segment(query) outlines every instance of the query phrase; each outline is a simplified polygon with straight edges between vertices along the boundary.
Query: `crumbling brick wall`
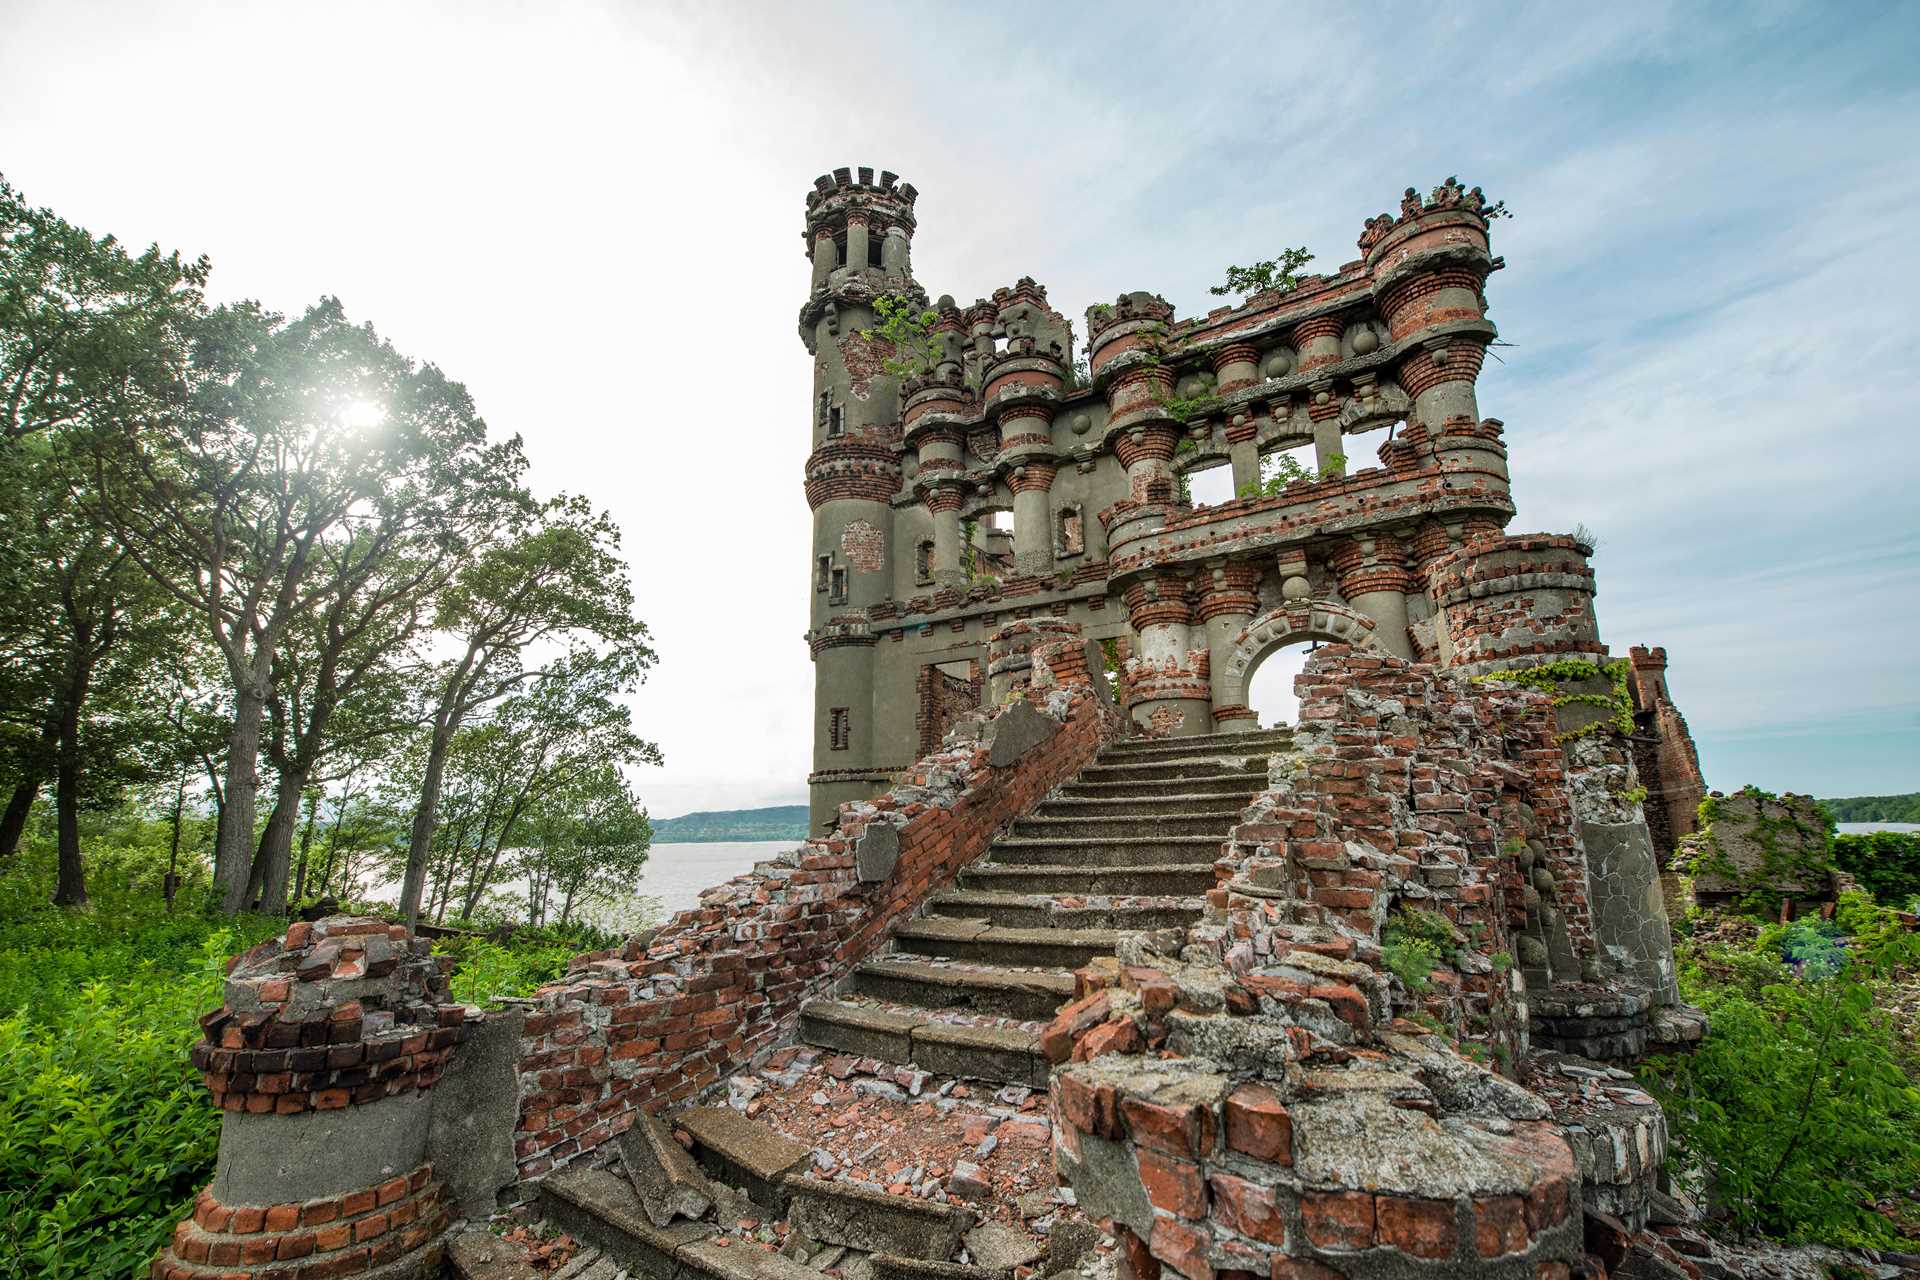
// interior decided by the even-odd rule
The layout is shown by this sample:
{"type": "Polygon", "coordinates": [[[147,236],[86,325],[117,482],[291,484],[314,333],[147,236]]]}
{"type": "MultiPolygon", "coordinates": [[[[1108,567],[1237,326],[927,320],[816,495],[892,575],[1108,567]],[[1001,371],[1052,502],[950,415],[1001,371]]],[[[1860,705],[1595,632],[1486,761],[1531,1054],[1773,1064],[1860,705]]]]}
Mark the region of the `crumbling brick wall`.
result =
{"type": "Polygon", "coordinates": [[[1126,938],[1117,961],[1080,970],[1080,994],[1042,1035],[1042,1049],[1063,1065],[1054,1077],[1055,1159],[1089,1214],[1113,1221],[1131,1277],[1155,1280],[1169,1270],[1196,1280],[1235,1270],[1276,1277],[1563,1276],[1582,1253],[1581,1200],[1586,1195],[1633,1226],[1643,1222],[1666,1131],[1657,1104],[1641,1093],[1606,1116],[1530,1090],[1515,1079],[1529,1050],[1528,989],[1513,955],[1551,896],[1572,970],[1545,962],[1559,989],[1602,991],[1581,981],[1608,961],[1585,906],[1591,890],[1583,823],[1619,818],[1610,790],[1625,754],[1590,734],[1572,740],[1550,694],[1328,645],[1295,681],[1302,703],[1294,750],[1272,758],[1269,783],[1227,841],[1202,923],[1126,938]],[[1392,922],[1405,907],[1445,920],[1452,938],[1425,976],[1388,955],[1392,922]],[[1638,1157],[1601,1162],[1591,1153],[1631,1148],[1638,1157]]]}
{"type": "Polygon", "coordinates": [[[691,1096],[791,1037],[803,1002],[826,993],[853,965],[882,945],[890,930],[985,849],[995,833],[1038,803],[1050,789],[1082,768],[1118,726],[1109,702],[1097,693],[1076,628],[1033,648],[1030,682],[1020,698],[979,716],[976,730],[914,764],[891,790],[871,801],[842,806],[837,829],[702,895],[701,904],[618,950],[579,957],[567,979],[543,989],[529,1004],[520,1074],[521,1107],[514,1148],[521,1178],[533,1178],[598,1147],[630,1124],[634,1109],[656,1110],[691,1096]],[[881,828],[897,859],[883,881],[864,880],[857,865],[868,835],[881,828]],[[1043,739],[1009,764],[994,765],[997,730],[1018,720],[1043,739]]]}

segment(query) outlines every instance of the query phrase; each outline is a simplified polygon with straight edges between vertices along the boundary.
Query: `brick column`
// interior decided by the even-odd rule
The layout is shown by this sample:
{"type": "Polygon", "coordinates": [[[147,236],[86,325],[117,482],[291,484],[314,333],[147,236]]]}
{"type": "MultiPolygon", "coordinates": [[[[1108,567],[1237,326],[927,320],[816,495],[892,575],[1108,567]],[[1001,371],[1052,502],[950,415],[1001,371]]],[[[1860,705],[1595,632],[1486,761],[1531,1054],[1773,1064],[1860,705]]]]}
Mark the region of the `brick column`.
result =
{"type": "Polygon", "coordinates": [[[1407,592],[1415,589],[1415,580],[1408,568],[1408,551],[1400,539],[1386,533],[1348,539],[1337,547],[1329,560],[1339,580],[1341,592],[1353,609],[1377,623],[1374,635],[1380,645],[1395,656],[1410,658],[1414,656],[1408,634],[1407,592]]]}
{"type": "Polygon", "coordinates": [[[1258,485],[1260,481],[1260,461],[1257,443],[1258,424],[1248,413],[1241,411],[1233,414],[1226,423],[1225,434],[1229,447],[1229,459],[1235,496],[1258,485]]]}
{"type": "Polygon", "coordinates": [[[1212,731],[1210,668],[1208,650],[1194,641],[1188,581],[1172,576],[1135,579],[1125,590],[1130,622],[1138,638],[1133,646],[1135,656],[1127,664],[1129,690],[1127,711],[1136,724],[1155,736],[1194,736],[1212,731]]]}
{"type": "Polygon", "coordinates": [[[934,538],[932,571],[935,584],[942,586],[962,586],[966,580],[962,546],[963,530],[960,512],[965,500],[965,492],[959,481],[941,480],[930,484],[921,491],[921,500],[931,514],[934,538]]]}
{"type": "MultiPolygon", "coordinates": [[[[1323,315],[1310,318],[1295,325],[1292,336],[1298,355],[1298,370],[1304,373],[1340,362],[1342,323],[1337,316],[1323,315]]],[[[1309,383],[1308,414],[1313,423],[1316,466],[1322,473],[1331,469],[1330,458],[1344,451],[1339,423],[1339,404],[1330,379],[1309,383]]]]}
{"type": "Polygon", "coordinates": [[[1015,545],[1015,565],[1020,573],[1043,574],[1052,570],[1054,556],[1049,526],[1051,512],[1049,494],[1057,468],[1050,462],[1031,462],[1016,467],[1008,474],[1007,481],[1014,493],[1015,545]]]}
{"type": "Polygon", "coordinates": [[[301,924],[237,957],[228,975],[223,1006],[202,1018],[203,1037],[190,1055],[224,1115],[216,1176],[150,1269],[154,1280],[259,1280],[290,1275],[350,1277],[377,1272],[382,1280],[438,1276],[450,1212],[428,1156],[432,1088],[470,1029],[467,1009],[450,1001],[441,962],[430,954],[430,942],[377,919],[340,916],[301,924]]]}
{"type": "Polygon", "coordinates": [[[1257,713],[1248,706],[1228,702],[1222,691],[1226,683],[1226,666],[1237,638],[1258,610],[1258,587],[1261,571],[1258,565],[1232,562],[1212,566],[1202,571],[1197,583],[1199,598],[1193,614],[1205,626],[1213,720],[1217,732],[1248,732],[1259,728],[1257,713]]]}

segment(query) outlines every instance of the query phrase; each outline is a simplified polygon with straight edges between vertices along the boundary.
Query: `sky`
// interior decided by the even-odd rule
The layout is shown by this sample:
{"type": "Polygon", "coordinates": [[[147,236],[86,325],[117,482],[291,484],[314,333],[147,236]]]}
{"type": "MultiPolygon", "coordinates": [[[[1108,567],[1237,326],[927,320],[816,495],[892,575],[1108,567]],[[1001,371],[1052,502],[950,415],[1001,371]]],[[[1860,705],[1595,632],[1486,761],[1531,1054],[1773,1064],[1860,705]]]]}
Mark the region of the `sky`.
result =
{"type": "MultiPolygon", "coordinates": [[[[209,3],[0,0],[0,170],[29,197],[96,231],[212,256],[214,294],[296,311],[330,293],[399,346],[467,383],[495,431],[523,435],[538,489],[585,493],[616,516],[661,661],[633,704],[667,764],[635,776],[654,815],[803,801],[812,677],[805,645],[809,514],[801,490],[812,374],[794,322],[810,282],[800,231],[811,179],[837,166],[884,166],[919,186],[916,277],[963,304],[1030,273],[1070,318],[1125,290],[1152,289],[1193,315],[1225,269],[1304,243],[1327,269],[1353,258],[1362,221],[1452,174],[1508,203],[1488,295],[1504,341],[1479,381],[1480,412],[1506,422],[1520,531],[1594,530],[1603,640],[1662,645],[1710,785],[1851,795],[1920,790],[1920,239],[1920,8],[1910,4],[1015,6],[542,3],[209,3]]],[[[1261,696],[1275,706],[1282,663],[1268,662],[1261,696]]]]}

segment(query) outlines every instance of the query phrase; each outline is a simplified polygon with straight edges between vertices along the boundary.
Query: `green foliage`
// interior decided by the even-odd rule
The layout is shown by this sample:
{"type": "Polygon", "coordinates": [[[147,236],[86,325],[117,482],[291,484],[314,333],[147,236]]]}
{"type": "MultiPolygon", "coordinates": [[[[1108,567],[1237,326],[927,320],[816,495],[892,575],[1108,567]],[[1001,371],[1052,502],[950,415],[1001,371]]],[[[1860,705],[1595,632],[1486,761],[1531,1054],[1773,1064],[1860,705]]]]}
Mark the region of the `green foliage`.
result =
{"type": "Polygon", "coordinates": [[[1462,939],[1454,924],[1438,913],[1401,904],[1383,925],[1381,941],[1383,962],[1399,979],[1409,994],[1418,995],[1429,989],[1431,971],[1441,965],[1458,966],[1462,939]]]}
{"type": "MultiPolygon", "coordinates": [[[[91,911],[73,912],[47,905],[52,855],[43,838],[30,844],[0,882],[0,1274],[67,1280],[146,1276],[147,1264],[212,1175],[221,1120],[187,1055],[199,1032],[197,1017],[220,1002],[227,957],[283,931],[285,920],[249,914],[220,918],[205,894],[192,894],[205,913],[182,899],[171,914],[139,873],[128,881],[101,875],[91,911]]],[[[438,949],[459,959],[452,979],[457,998],[477,1002],[526,993],[562,974],[571,954],[617,945],[617,937],[577,923],[565,929],[519,930],[504,942],[452,939],[438,949]]],[[[151,860],[150,828],[123,818],[116,828],[140,854],[125,861],[138,866],[151,860]]],[[[88,843],[91,865],[111,865],[102,846],[88,843]]]]}
{"type": "Polygon", "coordinates": [[[1877,831],[1869,833],[1844,833],[1835,836],[1833,842],[1834,863],[1843,871],[1851,875],[1878,901],[1889,906],[1907,906],[1920,896],[1920,832],[1877,831]]]}
{"type": "Polygon", "coordinates": [[[1914,1085],[1915,1052],[1885,1007],[1893,980],[1912,982],[1920,941],[1858,894],[1843,900],[1834,925],[1804,922],[1761,928],[1744,940],[1683,942],[1677,949],[1682,997],[1709,1013],[1711,1033],[1692,1053],[1652,1059],[1641,1068],[1642,1082],[1661,1099],[1674,1134],[1673,1172],[1684,1181],[1706,1176],[1732,1230],[1835,1245],[1911,1246],[1912,1238],[1874,1206],[1901,1199],[1920,1179],[1920,1090],[1914,1085]]]}
{"type": "Polygon", "coordinates": [[[1277,496],[1289,486],[1299,483],[1309,484],[1344,474],[1347,456],[1340,453],[1329,455],[1326,468],[1319,470],[1306,467],[1288,453],[1266,455],[1261,460],[1261,478],[1257,483],[1241,486],[1236,492],[1236,498],[1277,496]]]}
{"type": "Polygon", "coordinates": [[[1602,666],[1582,659],[1564,659],[1532,666],[1488,673],[1469,677],[1473,682],[1493,682],[1518,685],[1549,694],[1551,706],[1582,705],[1595,706],[1609,713],[1606,717],[1556,735],[1556,741],[1561,743],[1608,730],[1625,737],[1633,731],[1633,705],[1629,685],[1630,663],[1623,658],[1602,666]],[[1603,677],[1611,683],[1609,693],[1570,693],[1563,691],[1566,685],[1583,683],[1603,677]]]}
{"type": "Polygon", "coordinates": [[[451,980],[453,998],[462,1003],[486,1005],[500,998],[523,997],[564,975],[569,958],[584,951],[604,949],[618,944],[622,939],[577,923],[566,927],[517,928],[504,943],[484,937],[453,937],[435,942],[434,954],[452,956],[457,961],[451,980]]]}
{"type": "Polygon", "coordinates": [[[917,307],[910,299],[897,295],[884,295],[874,300],[876,325],[857,331],[860,337],[887,342],[893,353],[882,359],[885,372],[897,377],[910,377],[931,371],[938,363],[942,355],[941,343],[932,335],[939,318],[936,311],[917,307]]]}
{"type": "Polygon", "coordinates": [[[1885,822],[1920,823],[1920,792],[1899,795],[1854,797],[1825,800],[1821,802],[1837,822],[1885,822]]]}
{"type": "Polygon", "coordinates": [[[213,1170],[220,1118],[187,1058],[200,1014],[219,1003],[225,957],[279,931],[284,923],[246,915],[219,922],[182,908],[169,916],[156,898],[96,892],[94,911],[75,914],[45,905],[47,881],[30,866],[0,880],[0,1272],[56,1278],[144,1277],[147,1263],[213,1170]]]}
{"type": "Polygon", "coordinates": [[[1265,291],[1289,292],[1299,285],[1299,269],[1313,260],[1315,256],[1303,247],[1285,248],[1278,258],[1256,262],[1250,266],[1228,266],[1225,283],[1210,288],[1209,292],[1217,296],[1236,294],[1246,296],[1265,291]]]}

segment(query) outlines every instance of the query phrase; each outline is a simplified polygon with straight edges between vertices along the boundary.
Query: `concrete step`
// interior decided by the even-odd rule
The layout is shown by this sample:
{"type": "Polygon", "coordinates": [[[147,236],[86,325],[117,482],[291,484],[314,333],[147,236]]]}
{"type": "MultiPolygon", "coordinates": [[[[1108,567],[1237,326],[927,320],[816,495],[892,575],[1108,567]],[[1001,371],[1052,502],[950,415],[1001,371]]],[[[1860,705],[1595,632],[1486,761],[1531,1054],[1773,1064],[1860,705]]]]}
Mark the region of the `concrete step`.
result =
{"type": "Polygon", "coordinates": [[[1204,894],[1217,884],[1212,861],[1147,865],[1007,864],[983,861],[962,869],[957,880],[961,889],[1035,894],[1194,895],[1204,894]]]}
{"type": "Polygon", "coordinates": [[[811,1000],[801,1010],[800,1034],[809,1044],[954,1076],[1046,1087],[1050,1065],[1037,1047],[1037,1034],[1024,1029],[972,1024],[950,1014],[943,1020],[865,1004],[857,998],[811,1000]]]}
{"type": "Polygon", "coordinates": [[[1266,756],[1292,748],[1292,731],[1273,733],[1212,735],[1188,738],[1129,740],[1106,746],[1099,754],[1100,763],[1125,763],[1154,760],[1179,760],[1192,758],[1266,756]]]}
{"type": "Polygon", "coordinates": [[[1071,973],[1062,970],[1040,971],[1015,970],[986,965],[943,965],[882,957],[863,962],[854,969],[851,987],[854,993],[921,1008],[971,1010],[1015,1019],[1049,1020],[1060,1005],[1072,998],[1075,983],[1071,973]]]}
{"type": "Polygon", "coordinates": [[[1125,762],[1108,763],[1101,761],[1088,766],[1079,773],[1076,783],[1128,783],[1144,789],[1165,789],[1150,785],[1194,779],[1217,779],[1230,773],[1253,777],[1256,790],[1260,789],[1267,772],[1266,757],[1250,756],[1240,763],[1211,757],[1200,757],[1186,760],[1125,762]]]}
{"type": "Polygon", "coordinates": [[[1048,804],[1062,799],[1105,800],[1157,803],[1176,797],[1209,797],[1245,799],[1265,788],[1265,772],[1232,771],[1216,772],[1180,778],[1156,779],[1123,778],[1112,780],[1086,780],[1085,773],[1062,786],[1048,804]]]}
{"type": "Polygon", "coordinates": [[[1097,956],[1112,955],[1117,943],[1117,931],[1107,928],[1005,927],[974,920],[933,917],[910,920],[897,927],[892,938],[897,954],[915,954],[1003,966],[1039,966],[1062,969],[1075,969],[1097,956]]]}
{"type": "Polygon", "coordinates": [[[1130,817],[1148,819],[1160,816],[1204,813],[1226,816],[1222,832],[1239,820],[1240,814],[1255,793],[1244,775],[1232,775],[1230,791],[1225,784],[1214,793],[1180,791],[1101,794],[1087,796],[1063,794],[1044,801],[1030,817],[1037,819],[1048,818],[1130,817]]]}
{"type": "Polygon", "coordinates": [[[710,1223],[677,1220],[665,1228],[655,1227],[647,1217],[636,1192],[625,1178],[605,1169],[592,1169],[576,1164],[550,1173],[538,1183],[542,1215],[576,1237],[606,1252],[636,1276],[669,1278],[686,1275],[720,1275],[701,1266],[698,1261],[708,1256],[699,1246],[716,1232],[710,1223]]]}
{"type": "Polygon", "coordinates": [[[1225,827],[1215,834],[1162,836],[1024,839],[1004,838],[994,841],[989,852],[992,861],[1003,865],[1026,864],[1078,865],[1085,868],[1190,863],[1214,859],[1220,854],[1225,834],[1225,827]]]}
{"type": "Polygon", "coordinates": [[[1130,899],[1066,897],[985,890],[952,889],[934,893],[927,902],[928,918],[953,918],[983,920],[998,926],[1041,928],[1146,930],[1193,923],[1204,913],[1204,899],[1196,896],[1130,899]]]}
{"type": "Polygon", "coordinates": [[[1012,837],[1022,839],[1184,836],[1208,835],[1221,840],[1237,820],[1243,805],[1230,808],[1175,810],[1129,815],[1050,814],[1043,809],[1032,816],[1016,821],[1011,830],[1012,837]]]}

